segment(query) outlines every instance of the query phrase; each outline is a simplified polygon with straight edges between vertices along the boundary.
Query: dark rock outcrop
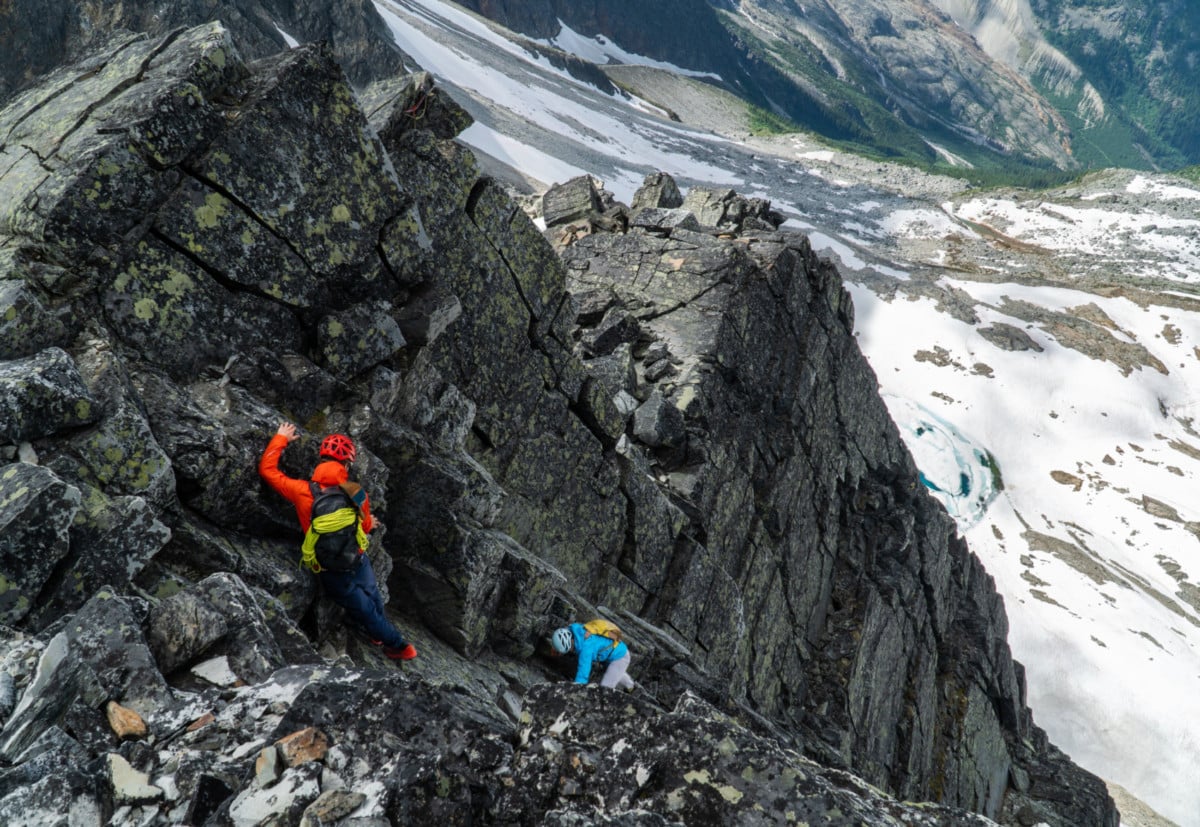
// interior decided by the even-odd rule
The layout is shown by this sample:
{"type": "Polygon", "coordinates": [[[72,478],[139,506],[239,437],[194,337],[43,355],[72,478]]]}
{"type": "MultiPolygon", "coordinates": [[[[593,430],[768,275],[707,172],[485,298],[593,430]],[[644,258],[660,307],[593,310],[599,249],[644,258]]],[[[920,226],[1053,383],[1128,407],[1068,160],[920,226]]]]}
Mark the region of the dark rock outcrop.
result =
{"type": "MultiPolygon", "coordinates": [[[[337,813],[372,823],[742,823],[758,810],[825,824],[1024,823],[1116,825],[1104,787],[1047,743],[1025,704],[1022,676],[1007,647],[1004,608],[984,570],[922,487],[851,334],[852,308],[835,269],[796,235],[775,233],[769,206],[721,193],[722,219],[629,221],[630,212],[585,182],[596,205],[583,232],[545,236],[450,134],[466,118],[419,76],[377,91],[367,115],[329,52],[308,46],[248,64],[220,25],[123,42],[0,111],[0,285],[9,283],[10,331],[46,327],[45,338],[13,343],[0,368],[0,624],[0,822],[13,816],[208,824],[316,823],[337,813]],[[369,550],[396,617],[422,653],[401,670],[346,631],[298,562],[293,511],[257,479],[257,455],[283,418],[303,428],[282,463],[294,477],[307,474],[323,432],[346,431],[360,442],[354,473],[369,491],[378,522],[369,550]],[[634,652],[638,697],[546,682],[563,674],[543,645],[551,627],[604,611],[620,623],[634,652]],[[145,737],[114,732],[104,712],[115,704],[145,721],[145,737]],[[423,95],[431,118],[408,116],[423,95]]],[[[638,212],[671,211],[668,182],[659,175],[657,203],[638,212]]]]}
{"type": "Polygon", "coordinates": [[[292,43],[327,42],[352,83],[362,86],[403,70],[403,57],[383,20],[369,0],[341,0],[337,4],[316,0],[232,0],[218,4],[201,0],[186,0],[165,4],[130,2],[97,4],[71,0],[16,0],[0,10],[0,104],[61,65],[72,63],[85,53],[106,51],[112,44],[126,42],[142,31],[157,39],[179,28],[201,25],[218,18],[233,34],[243,55],[258,59],[286,50],[292,43]]]}

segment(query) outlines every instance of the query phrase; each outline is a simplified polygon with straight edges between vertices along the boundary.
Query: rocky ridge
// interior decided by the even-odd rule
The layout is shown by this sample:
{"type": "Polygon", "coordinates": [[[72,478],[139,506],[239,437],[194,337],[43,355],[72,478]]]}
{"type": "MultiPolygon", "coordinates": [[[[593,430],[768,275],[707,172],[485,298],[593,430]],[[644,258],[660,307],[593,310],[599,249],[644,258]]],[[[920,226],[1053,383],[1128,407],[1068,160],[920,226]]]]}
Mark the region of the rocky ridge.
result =
{"type": "Polygon", "coordinates": [[[391,823],[782,822],[790,815],[820,824],[985,823],[969,809],[1005,823],[1116,824],[1116,814],[1099,781],[1068,762],[1033,723],[992,582],[923,489],[850,334],[852,309],[836,271],[798,235],[779,233],[768,203],[724,191],[684,193],[656,175],[627,208],[578,179],[543,201],[551,243],[454,140],[467,117],[421,75],[354,93],[329,52],[311,46],[248,64],[220,25],[129,40],[17,97],[0,115],[0,452],[0,618],[6,627],[0,674],[0,813],[132,823],[391,823]],[[346,430],[366,449],[356,468],[382,520],[370,553],[423,657],[401,672],[346,634],[297,561],[288,509],[257,481],[254,461],[278,419],[300,421],[306,434],[284,459],[298,477],[323,431],[346,430]],[[557,670],[540,649],[545,630],[603,607],[629,631],[639,697],[545,683],[557,670]],[[873,791],[855,776],[901,799],[941,802],[915,808],[873,791]]]}

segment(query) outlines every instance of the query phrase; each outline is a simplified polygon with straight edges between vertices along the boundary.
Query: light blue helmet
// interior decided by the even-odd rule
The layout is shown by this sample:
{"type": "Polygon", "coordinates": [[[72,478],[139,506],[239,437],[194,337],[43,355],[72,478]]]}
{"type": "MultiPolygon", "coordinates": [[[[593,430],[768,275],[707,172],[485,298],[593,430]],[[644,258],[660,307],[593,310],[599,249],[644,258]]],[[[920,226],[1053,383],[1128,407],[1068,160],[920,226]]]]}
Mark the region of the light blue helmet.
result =
{"type": "Polygon", "coordinates": [[[562,654],[567,654],[572,652],[574,648],[574,636],[569,628],[564,627],[556,629],[552,634],[551,639],[552,646],[557,653],[562,654]]]}

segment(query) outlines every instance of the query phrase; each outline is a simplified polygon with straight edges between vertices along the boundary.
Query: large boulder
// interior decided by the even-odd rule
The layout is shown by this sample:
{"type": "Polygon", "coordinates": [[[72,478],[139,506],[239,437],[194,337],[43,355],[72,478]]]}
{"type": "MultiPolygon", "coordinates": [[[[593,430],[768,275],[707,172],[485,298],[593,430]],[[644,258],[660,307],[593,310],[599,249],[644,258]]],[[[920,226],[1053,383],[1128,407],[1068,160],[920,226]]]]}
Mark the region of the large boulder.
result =
{"type": "Polygon", "coordinates": [[[79,609],[94,594],[104,586],[126,592],[139,573],[170,538],[170,531],[156,516],[145,500],[135,497],[110,498],[97,489],[84,486],[82,503],[72,522],[69,535],[70,551],[58,564],[53,575],[42,588],[36,607],[25,621],[30,628],[42,628],[79,609]]]}
{"type": "MultiPolygon", "coordinates": [[[[32,355],[48,347],[66,345],[68,336],[66,325],[46,307],[35,291],[24,280],[9,277],[12,273],[0,275],[0,359],[8,360],[32,355]]],[[[0,264],[0,274],[4,270],[0,264]]]]}
{"type": "Polygon", "coordinates": [[[31,357],[0,363],[0,440],[12,443],[34,440],[93,422],[97,416],[95,401],[87,389],[73,360],[61,348],[49,348],[31,357]]]}
{"type": "Polygon", "coordinates": [[[233,674],[247,682],[259,682],[287,663],[317,662],[318,658],[312,647],[271,597],[251,590],[234,574],[221,572],[209,576],[195,585],[164,600],[152,609],[147,621],[147,642],[162,673],[170,674],[202,657],[225,657],[233,674]]]}
{"type": "Polygon", "coordinates": [[[11,625],[23,619],[34,607],[35,601],[61,561],[70,551],[70,529],[82,505],[82,495],[78,489],[69,485],[50,470],[25,463],[14,463],[0,467],[0,623],[11,625]]]}

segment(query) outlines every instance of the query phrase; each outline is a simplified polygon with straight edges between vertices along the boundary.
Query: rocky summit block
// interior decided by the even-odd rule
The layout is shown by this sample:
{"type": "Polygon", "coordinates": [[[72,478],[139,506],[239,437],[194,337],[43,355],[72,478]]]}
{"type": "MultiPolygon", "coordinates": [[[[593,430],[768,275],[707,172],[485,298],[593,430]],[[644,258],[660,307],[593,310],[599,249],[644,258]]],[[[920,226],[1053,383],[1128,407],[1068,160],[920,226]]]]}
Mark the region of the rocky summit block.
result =
{"type": "Polygon", "coordinates": [[[918,479],[852,335],[853,309],[836,270],[797,235],[776,232],[770,205],[723,191],[684,193],[662,172],[648,178],[635,213],[585,176],[548,195],[550,209],[582,216],[542,233],[452,135],[470,119],[423,75],[358,98],[327,48],[305,46],[249,63],[220,23],[157,37],[123,37],[0,110],[0,464],[0,823],[241,824],[394,823],[550,824],[947,823],[1117,824],[1101,783],[1056,751],[1033,722],[995,588],[918,479]],[[259,479],[259,455],[282,420],[300,428],[280,460],[287,475],[308,479],[325,433],[347,433],[359,447],[350,473],[369,493],[375,525],[367,550],[389,615],[421,655],[399,663],[355,629],[299,560],[297,510],[259,479]],[[601,615],[616,621],[630,650],[636,695],[573,685],[573,659],[549,657],[545,636],[555,627],[601,615]],[[116,731],[107,712],[121,707],[145,725],[116,731]]]}

